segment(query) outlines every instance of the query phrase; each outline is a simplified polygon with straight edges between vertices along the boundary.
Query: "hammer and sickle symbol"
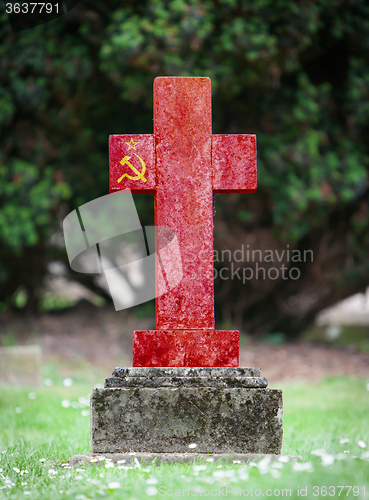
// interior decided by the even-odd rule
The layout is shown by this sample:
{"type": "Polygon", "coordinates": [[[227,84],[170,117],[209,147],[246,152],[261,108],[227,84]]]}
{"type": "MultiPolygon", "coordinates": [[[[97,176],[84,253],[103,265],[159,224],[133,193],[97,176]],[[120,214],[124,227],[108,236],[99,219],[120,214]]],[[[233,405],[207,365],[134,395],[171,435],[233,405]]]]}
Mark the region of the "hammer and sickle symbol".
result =
{"type": "Polygon", "coordinates": [[[127,165],[131,168],[136,175],[137,176],[131,176],[126,173],[121,176],[118,180],[117,182],[120,183],[123,179],[125,177],[132,180],[137,180],[141,179],[142,181],[146,182],[147,180],[144,176],[146,170],[146,166],[142,158],[135,153],[132,153],[140,160],[142,167],[142,171],[140,172],[128,161],[132,158],[129,156],[125,156],[120,162],[121,166],[127,165]]]}

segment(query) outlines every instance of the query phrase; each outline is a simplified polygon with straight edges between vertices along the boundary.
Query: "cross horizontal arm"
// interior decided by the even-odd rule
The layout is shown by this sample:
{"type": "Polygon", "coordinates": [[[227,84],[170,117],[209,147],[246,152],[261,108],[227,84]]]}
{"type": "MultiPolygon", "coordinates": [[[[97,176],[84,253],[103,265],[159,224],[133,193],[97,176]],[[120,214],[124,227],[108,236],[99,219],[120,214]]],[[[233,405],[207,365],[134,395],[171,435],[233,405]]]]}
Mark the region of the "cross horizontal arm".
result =
{"type": "Polygon", "coordinates": [[[156,183],[155,146],[154,135],[150,134],[128,135],[123,135],[110,135],[109,140],[110,187],[110,192],[114,192],[119,190],[128,189],[136,193],[140,192],[155,193],[156,183]]]}
{"type": "Polygon", "coordinates": [[[256,135],[246,134],[233,135],[212,135],[212,157],[213,179],[213,192],[238,192],[242,193],[255,192],[257,188],[256,137],[256,135]]]}

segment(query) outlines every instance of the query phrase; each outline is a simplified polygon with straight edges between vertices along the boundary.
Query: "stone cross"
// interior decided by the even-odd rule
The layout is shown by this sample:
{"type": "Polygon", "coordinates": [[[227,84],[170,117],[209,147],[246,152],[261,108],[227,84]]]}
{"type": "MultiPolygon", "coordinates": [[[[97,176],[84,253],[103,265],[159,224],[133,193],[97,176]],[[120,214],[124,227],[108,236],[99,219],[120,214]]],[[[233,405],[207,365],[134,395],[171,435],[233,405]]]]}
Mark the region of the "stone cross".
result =
{"type": "Polygon", "coordinates": [[[214,308],[213,260],[213,192],[255,192],[257,187],[256,156],[256,135],[212,135],[211,106],[211,80],[204,77],[157,77],[154,82],[154,134],[130,135],[111,135],[109,144],[110,162],[110,192],[128,188],[133,192],[155,193],[155,225],[173,228],[176,233],[182,259],[183,277],[179,285],[168,292],[156,297],[156,331],[135,331],[133,335],[133,367],[217,367],[238,366],[239,346],[239,331],[215,331],[214,308]]]}

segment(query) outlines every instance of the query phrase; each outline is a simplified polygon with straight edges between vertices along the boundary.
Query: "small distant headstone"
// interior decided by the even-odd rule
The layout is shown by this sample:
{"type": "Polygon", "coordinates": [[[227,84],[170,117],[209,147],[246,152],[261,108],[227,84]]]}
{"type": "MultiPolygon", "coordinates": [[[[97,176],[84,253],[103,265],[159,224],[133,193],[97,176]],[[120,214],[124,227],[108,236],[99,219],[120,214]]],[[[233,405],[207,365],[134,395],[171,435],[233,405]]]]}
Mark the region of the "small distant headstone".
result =
{"type": "Polygon", "coordinates": [[[14,385],[37,386],[41,386],[41,365],[42,361],[41,348],[39,345],[25,345],[21,346],[0,347],[0,385],[14,385]]]}

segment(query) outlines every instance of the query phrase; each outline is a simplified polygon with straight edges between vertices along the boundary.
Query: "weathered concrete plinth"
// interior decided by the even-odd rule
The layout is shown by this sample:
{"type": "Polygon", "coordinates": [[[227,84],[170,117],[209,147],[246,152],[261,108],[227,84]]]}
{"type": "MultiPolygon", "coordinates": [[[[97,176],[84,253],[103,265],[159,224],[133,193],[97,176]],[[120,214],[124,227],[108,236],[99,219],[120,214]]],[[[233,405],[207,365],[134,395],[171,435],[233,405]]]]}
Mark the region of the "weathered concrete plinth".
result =
{"type": "Polygon", "coordinates": [[[281,390],[267,389],[267,380],[260,376],[260,368],[137,368],[116,368],[103,389],[94,389],[91,398],[91,443],[92,453],[187,453],[191,451],[202,454],[279,454],[282,446],[282,394],[281,390]],[[196,444],[196,449],[188,447],[192,444],[196,444]]]}

